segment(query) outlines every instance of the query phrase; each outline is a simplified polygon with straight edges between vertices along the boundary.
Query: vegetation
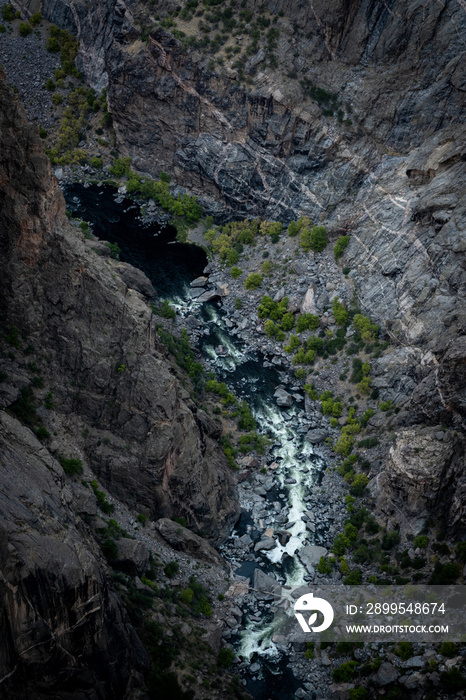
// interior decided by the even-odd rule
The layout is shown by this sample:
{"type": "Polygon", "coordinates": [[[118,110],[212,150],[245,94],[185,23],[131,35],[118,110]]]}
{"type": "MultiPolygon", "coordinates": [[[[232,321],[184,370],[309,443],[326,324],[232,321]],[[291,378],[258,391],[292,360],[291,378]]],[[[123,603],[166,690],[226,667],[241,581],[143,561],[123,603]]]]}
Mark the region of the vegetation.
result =
{"type": "Polygon", "coordinates": [[[82,474],[83,470],[83,465],[82,461],[78,458],[71,458],[73,457],[66,458],[60,455],[59,461],[64,471],[67,475],[72,476],[82,474]]]}
{"type": "Polygon", "coordinates": [[[254,290],[261,286],[263,279],[262,275],[258,273],[251,273],[245,280],[244,285],[247,290],[254,290]]]}
{"type": "Polygon", "coordinates": [[[344,251],[348,245],[350,241],[350,236],[346,235],[347,236],[340,236],[337,241],[334,247],[334,255],[336,261],[342,256],[344,251]]]}

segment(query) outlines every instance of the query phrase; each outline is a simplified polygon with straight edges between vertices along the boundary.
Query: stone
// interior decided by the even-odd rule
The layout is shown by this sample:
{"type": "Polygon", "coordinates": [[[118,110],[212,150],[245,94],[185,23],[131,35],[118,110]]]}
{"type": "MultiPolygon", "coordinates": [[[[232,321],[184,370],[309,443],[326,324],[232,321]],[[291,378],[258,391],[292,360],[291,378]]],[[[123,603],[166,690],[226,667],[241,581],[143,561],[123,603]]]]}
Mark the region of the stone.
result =
{"type": "Polygon", "coordinates": [[[154,299],[156,295],[155,289],[150,281],[142,271],[127,263],[121,262],[117,262],[114,266],[124,282],[129,288],[134,289],[139,292],[148,299],[154,299]]]}
{"type": "Polygon", "coordinates": [[[319,563],[321,557],[327,555],[328,551],[325,547],[323,547],[312,545],[308,545],[301,548],[298,552],[298,556],[301,561],[306,568],[311,568],[315,566],[319,563]]]}
{"type": "Polygon", "coordinates": [[[149,560],[149,552],[143,543],[138,540],[129,539],[124,537],[117,540],[118,555],[115,563],[119,569],[131,575],[143,575],[148,568],[149,560]]]}
{"type": "Polygon", "coordinates": [[[308,289],[302,301],[300,309],[302,313],[311,313],[318,316],[318,310],[316,304],[316,287],[313,283],[308,289]]]}
{"type": "Polygon", "coordinates": [[[208,278],[204,276],[199,276],[201,277],[196,278],[190,283],[190,287],[194,288],[198,287],[200,288],[205,287],[208,281],[208,278]]]}
{"type": "Polygon", "coordinates": [[[181,525],[167,518],[161,518],[155,522],[155,527],[159,534],[176,550],[188,553],[196,558],[224,567],[225,563],[223,559],[209,543],[205,540],[181,525]]]}
{"type": "Polygon", "coordinates": [[[293,398],[281,385],[275,390],[274,397],[278,406],[287,407],[291,407],[293,404],[293,398]]]}
{"type": "Polygon", "coordinates": [[[273,600],[274,594],[278,595],[281,588],[277,580],[264,572],[259,568],[254,569],[253,587],[254,597],[258,600],[273,600]]]}
{"type": "Polygon", "coordinates": [[[305,436],[305,440],[309,442],[314,444],[318,444],[324,442],[328,436],[328,431],[325,429],[313,429],[308,431],[305,436]]]}
{"type": "Polygon", "coordinates": [[[267,537],[266,537],[255,544],[254,549],[255,552],[263,550],[270,550],[274,548],[275,548],[276,544],[275,540],[271,538],[267,537]]]}
{"type": "Polygon", "coordinates": [[[388,662],[383,662],[380,666],[374,678],[375,684],[381,687],[389,684],[394,682],[398,677],[399,673],[393,664],[388,662]]]}

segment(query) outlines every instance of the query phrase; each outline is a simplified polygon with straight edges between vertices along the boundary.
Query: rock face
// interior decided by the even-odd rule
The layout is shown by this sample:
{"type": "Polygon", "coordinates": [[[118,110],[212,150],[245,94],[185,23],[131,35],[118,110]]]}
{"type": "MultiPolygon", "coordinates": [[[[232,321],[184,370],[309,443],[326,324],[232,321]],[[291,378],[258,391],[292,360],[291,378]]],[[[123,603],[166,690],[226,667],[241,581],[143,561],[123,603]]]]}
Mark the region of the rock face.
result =
{"type": "Polygon", "coordinates": [[[439,426],[432,428],[412,428],[401,431],[389,453],[385,470],[369,484],[371,491],[377,498],[378,508],[396,523],[401,522],[402,529],[407,532],[419,532],[428,518],[440,513],[444,514],[450,530],[460,535],[464,532],[466,517],[465,441],[464,437],[451,431],[444,431],[439,426]],[[400,510],[402,515],[400,522],[400,510]]]}
{"type": "Polygon", "coordinates": [[[0,138],[5,162],[13,162],[7,174],[5,165],[0,172],[1,194],[1,221],[0,301],[6,312],[6,324],[17,326],[33,345],[48,353],[48,376],[59,412],[87,424],[89,464],[109,489],[132,507],[154,517],[183,515],[188,522],[219,540],[235,518],[237,510],[234,480],[215,441],[218,427],[199,411],[171,372],[158,344],[151,312],[140,296],[112,274],[112,263],[88,252],[82,240],[67,222],[63,197],[32,128],[23,120],[20,109],[2,83],[1,103],[2,115],[0,138]]]}
{"type": "Polygon", "coordinates": [[[15,700],[26,697],[32,700],[48,697],[61,698],[68,688],[81,697],[88,697],[88,687],[95,687],[100,697],[130,697],[131,688],[141,687],[141,674],[148,665],[148,657],[135,632],[119,599],[111,588],[110,575],[98,552],[99,548],[87,538],[83,524],[72,512],[72,492],[64,483],[62,468],[32,434],[15,419],[0,411],[0,451],[2,455],[0,502],[0,618],[3,634],[0,656],[0,672],[2,680],[2,696],[15,700]]]}
{"type": "MultiPolygon", "coordinates": [[[[22,108],[0,73],[0,301],[3,329],[15,329],[22,356],[26,343],[40,366],[41,380],[53,396],[54,416],[51,420],[44,405],[37,410],[52,432],[59,425],[67,424],[67,448],[82,454],[87,470],[90,465],[113,493],[140,511],[156,517],[178,514],[219,541],[237,515],[235,484],[216,442],[219,426],[193,404],[157,342],[151,312],[140,294],[129,288],[115,272],[112,261],[96,255],[67,220],[63,198],[34,127],[28,125],[22,108]]],[[[37,700],[47,697],[140,698],[148,658],[113,588],[107,567],[89,529],[78,513],[87,497],[84,485],[65,483],[63,470],[52,455],[59,451],[51,435],[43,446],[29,429],[1,410],[0,415],[0,620],[4,636],[0,654],[0,675],[4,697],[37,700]]],[[[12,354],[2,357],[1,408],[10,408],[24,390],[33,385],[30,370],[12,354]]],[[[148,554],[142,544],[122,541],[121,564],[142,574],[148,554]]]]}

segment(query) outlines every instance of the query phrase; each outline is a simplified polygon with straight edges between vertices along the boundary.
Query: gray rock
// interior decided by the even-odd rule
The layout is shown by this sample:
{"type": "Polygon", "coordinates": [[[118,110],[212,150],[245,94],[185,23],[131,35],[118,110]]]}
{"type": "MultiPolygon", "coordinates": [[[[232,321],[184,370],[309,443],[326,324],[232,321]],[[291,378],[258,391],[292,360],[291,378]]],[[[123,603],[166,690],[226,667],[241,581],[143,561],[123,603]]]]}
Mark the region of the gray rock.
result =
{"type": "Polygon", "coordinates": [[[393,682],[398,678],[399,674],[398,670],[389,662],[383,662],[379,668],[374,678],[375,684],[382,687],[389,684],[393,682]]]}
{"type": "Polygon", "coordinates": [[[328,431],[325,429],[312,429],[306,434],[305,439],[309,442],[315,444],[323,443],[328,436],[328,431]]]}
{"type": "Polygon", "coordinates": [[[255,598],[259,600],[272,600],[275,594],[279,593],[281,587],[277,580],[264,572],[260,568],[256,568],[254,572],[253,584],[254,594],[255,598]]]}
{"type": "Polygon", "coordinates": [[[194,288],[198,287],[202,288],[203,286],[204,288],[208,281],[208,277],[202,276],[195,279],[190,283],[190,287],[194,288]]]}
{"type": "Polygon", "coordinates": [[[293,398],[282,386],[278,386],[274,394],[274,397],[278,406],[289,407],[293,406],[293,398]]]}
{"type": "Polygon", "coordinates": [[[271,538],[267,537],[266,537],[255,544],[254,549],[255,552],[263,550],[270,550],[274,548],[275,548],[276,544],[275,540],[271,538]]]}

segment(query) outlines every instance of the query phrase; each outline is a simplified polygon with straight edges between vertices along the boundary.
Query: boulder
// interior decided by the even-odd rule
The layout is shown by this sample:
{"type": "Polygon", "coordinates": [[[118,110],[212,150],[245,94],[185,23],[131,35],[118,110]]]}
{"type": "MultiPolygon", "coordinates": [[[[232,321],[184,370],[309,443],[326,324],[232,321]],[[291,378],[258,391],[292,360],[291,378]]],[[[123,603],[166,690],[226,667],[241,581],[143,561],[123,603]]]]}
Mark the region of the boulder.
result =
{"type": "Polygon", "coordinates": [[[261,568],[256,568],[254,572],[253,584],[254,594],[257,600],[272,600],[275,594],[279,594],[281,587],[278,581],[273,577],[267,574],[261,568]]]}
{"type": "Polygon", "coordinates": [[[116,567],[127,574],[134,575],[143,575],[147,569],[149,561],[149,553],[144,544],[140,541],[127,538],[122,538],[117,541],[118,551],[118,556],[115,563],[116,567]]]}
{"type": "Polygon", "coordinates": [[[208,542],[181,525],[167,518],[163,518],[156,521],[155,526],[160,535],[176,550],[185,552],[199,559],[221,566],[225,566],[225,561],[208,542]]]}
{"type": "Polygon", "coordinates": [[[398,677],[399,673],[395,667],[391,663],[387,662],[383,662],[379,668],[374,678],[375,684],[379,686],[384,686],[389,684],[395,681],[398,677]]]}
{"type": "Polygon", "coordinates": [[[274,397],[278,406],[287,407],[291,407],[293,403],[293,397],[285,390],[283,386],[280,385],[276,390],[274,394],[274,397]]]}
{"type": "Polygon", "coordinates": [[[305,435],[305,440],[313,444],[318,444],[324,442],[328,435],[328,431],[324,429],[312,429],[305,435]]]}
{"type": "Polygon", "coordinates": [[[207,284],[208,280],[208,278],[204,276],[200,276],[192,281],[189,286],[193,288],[199,287],[203,287],[207,284]]]}
{"type": "Polygon", "coordinates": [[[269,537],[266,537],[255,544],[254,550],[255,552],[263,550],[269,550],[273,549],[276,545],[276,544],[275,540],[269,537]]]}
{"type": "Polygon", "coordinates": [[[313,282],[309,287],[302,301],[300,309],[302,313],[310,313],[318,315],[318,310],[316,304],[316,296],[315,298],[316,287],[313,282]]]}
{"type": "Polygon", "coordinates": [[[156,293],[152,284],[145,274],[140,270],[127,263],[122,262],[118,262],[114,267],[121,277],[123,281],[129,288],[137,291],[147,298],[152,299],[156,297],[156,293]]]}
{"type": "Polygon", "coordinates": [[[321,556],[326,556],[328,552],[326,548],[318,546],[313,545],[309,545],[304,547],[299,550],[298,555],[299,559],[306,568],[313,567],[319,563],[321,556]]]}

